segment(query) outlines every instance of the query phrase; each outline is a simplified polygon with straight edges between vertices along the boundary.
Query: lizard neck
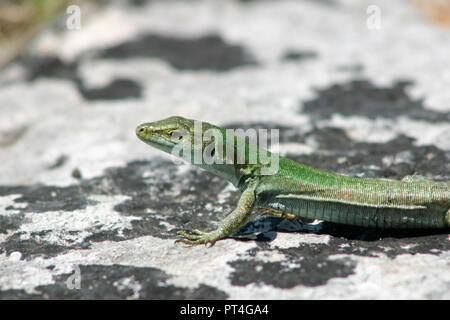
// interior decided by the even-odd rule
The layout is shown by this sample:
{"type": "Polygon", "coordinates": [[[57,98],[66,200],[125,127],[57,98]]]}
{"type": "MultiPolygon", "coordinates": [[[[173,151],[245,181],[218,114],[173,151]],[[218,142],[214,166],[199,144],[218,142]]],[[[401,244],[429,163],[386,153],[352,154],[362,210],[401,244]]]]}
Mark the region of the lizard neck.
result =
{"type": "Polygon", "coordinates": [[[199,164],[197,166],[209,172],[229,181],[230,182],[236,187],[238,187],[241,176],[238,169],[237,169],[235,165],[231,164],[199,164]]]}

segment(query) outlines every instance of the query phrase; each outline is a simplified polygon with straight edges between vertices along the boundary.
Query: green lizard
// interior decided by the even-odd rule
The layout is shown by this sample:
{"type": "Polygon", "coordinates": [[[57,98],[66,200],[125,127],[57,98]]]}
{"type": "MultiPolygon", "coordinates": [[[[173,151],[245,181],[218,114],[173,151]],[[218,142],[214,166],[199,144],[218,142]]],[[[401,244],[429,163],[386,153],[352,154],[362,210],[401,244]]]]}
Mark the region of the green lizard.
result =
{"type": "Polygon", "coordinates": [[[267,208],[270,215],[291,219],[301,217],[316,219],[351,225],[380,228],[450,228],[450,182],[435,182],[422,176],[408,176],[401,180],[367,179],[340,175],[317,169],[281,156],[277,158],[278,170],[271,174],[263,173],[271,164],[258,159],[252,162],[250,152],[252,147],[269,155],[273,154],[252,144],[241,137],[227,133],[226,130],[205,122],[201,122],[200,133],[196,121],[178,117],[171,117],[163,120],[139,125],[136,129],[137,136],[146,143],[156,148],[182,157],[204,169],[228,180],[243,193],[235,210],[222,220],[216,230],[209,232],[197,230],[178,232],[179,237],[177,241],[189,244],[211,243],[224,238],[235,232],[247,222],[255,206],[267,208]],[[208,162],[202,161],[197,163],[191,159],[197,154],[206,154],[208,147],[210,156],[223,161],[208,162]],[[243,161],[238,161],[238,144],[245,145],[243,161]],[[232,149],[226,149],[231,140],[232,149]],[[208,129],[216,134],[207,134],[208,129]]]}

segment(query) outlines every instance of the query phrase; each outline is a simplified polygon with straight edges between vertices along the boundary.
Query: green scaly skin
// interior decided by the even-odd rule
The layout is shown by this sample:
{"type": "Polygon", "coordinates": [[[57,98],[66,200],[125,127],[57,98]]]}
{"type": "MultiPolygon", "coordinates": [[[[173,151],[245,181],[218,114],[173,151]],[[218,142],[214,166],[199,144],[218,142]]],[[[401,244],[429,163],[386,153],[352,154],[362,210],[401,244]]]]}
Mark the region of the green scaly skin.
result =
{"type": "MultiPolygon", "coordinates": [[[[245,144],[245,161],[238,162],[235,156],[233,164],[195,164],[206,170],[228,180],[242,191],[242,195],[235,210],[220,222],[219,227],[210,233],[198,230],[178,232],[177,242],[190,244],[213,243],[228,236],[236,231],[247,222],[255,206],[268,208],[271,215],[287,218],[303,217],[365,227],[406,229],[413,228],[450,228],[450,182],[435,182],[419,175],[408,176],[401,180],[365,179],[340,175],[311,167],[279,156],[279,169],[272,175],[263,175],[261,170],[267,166],[258,161],[253,164],[249,160],[250,144],[244,140],[233,135],[226,136],[222,128],[203,122],[201,136],[209,129],[214,129],[222,135],[224,141],[222,150],[224,155],[227,139],[234,139],[236,155],[239,142],[245,144]]],[[[136,129],[137,136],[146,143],[165,152],[171,153],[175,147],[187,142],[192,155],[199,150],[203,152],[212,141],[201,141],[194,144],[194,121],[180,117],[171,117],[163,120],[139,125],[136,129]],[[173,138],[172,133],[182,130],[188,134],[180,138],[173,138]]]]}

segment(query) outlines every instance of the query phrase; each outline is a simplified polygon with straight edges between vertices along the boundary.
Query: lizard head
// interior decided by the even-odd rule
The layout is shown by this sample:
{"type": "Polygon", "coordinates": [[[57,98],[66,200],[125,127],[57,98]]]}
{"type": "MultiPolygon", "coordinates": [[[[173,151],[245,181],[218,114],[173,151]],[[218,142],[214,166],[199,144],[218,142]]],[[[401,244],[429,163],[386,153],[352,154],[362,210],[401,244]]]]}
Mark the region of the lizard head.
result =
{"type": "MultiPolygon", "coordinates": [[[[193,156],[196,151],[203,157],[207,155],[214,156],[218,145],[215,143],[219,141],[224,142],[226,138],[226,132],[221,128],[208,123],[184,118],[178,116],[174,116],[158,121],[144,123],[136,127],[136,134],[139,139],[156,148],[182,158],[185,158],[188,154],[193,156]],[[180,150],[184,151],[180,155],[180,150]]],[[[219,146],[223,146],[222,142],[219,146]]]]}
{"type": "Polygon", "coordinates": [[[198,166],[208,171],[224,178],[237,185],[241,177],[255,174],[262,166],[257,159],[260,149],[254,144],[249,143],[244,139],[237,136],[224,129],[208,123],[199,121],[186,119],[181,117],[172,117],[158,121],[143,123],[136,128],[136,135],[143,141],[151,146],[183,159],[187,162],[198,166]]]}
{"type": "Polygon", "coordinates": [[[180,117],[176,116],[162,120],[144,123],[136,127],[136,134],[139,139],[148,144],[156,148],[169,153],[173,152],[173,148],[187,140],[186,138],[193,129],[194,121],[180,117]]]}
{"type": "Polygon", "coordinates": [[[187,162],[201,167],[230,181],[235,184],[237,183],[236,170],[235,166],[222,162],[222,164],[217,164],[214,157],[222,156],[225,147],[225,143],[222,139],[226,137],[225,130],[211,124],[204,122],[187,119],[178,116],[174,116],[163,120],[144,123],[136,127],[136,134],[138,138],[147,144],[158,149],[183,159],[187,162]],[[220,145],[215,143],[222,140],[220,145]]]}

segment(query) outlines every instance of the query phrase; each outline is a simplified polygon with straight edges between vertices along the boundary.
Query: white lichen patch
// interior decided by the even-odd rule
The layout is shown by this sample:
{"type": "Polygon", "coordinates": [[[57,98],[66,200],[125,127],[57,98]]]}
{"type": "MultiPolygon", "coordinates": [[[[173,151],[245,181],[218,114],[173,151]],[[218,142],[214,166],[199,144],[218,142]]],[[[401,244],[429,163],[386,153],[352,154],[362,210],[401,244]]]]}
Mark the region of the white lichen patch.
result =
{"type": "Polygon", "coordinates": [[[249,257],[241,257],[245,259],[260,261],[263,262],[282,262],[287,260],[287,255],[283,254],[276,250],[272,250],[270,251],[266,250],[262,250],[256,252],[255,256],[249,257]]]}
{"type": "MultiPolygon", "coordinates": [[[[201,284],[207,284],[212,286],[225,288],[229,286],[228,274],[233,270],[227,263],[236,259],[236,255],[243,255],[248,250],[255,247],[255,244],[250,242],[246,243],[237,242],[231,239],[218,242],[213,247],[199,246],[192,247],[181,244],[174,244],[173,240],[164,240],[147,236],[139,238],[117,242],[106,241],[98,243],[93,243],[91,248],[84,250],[71,250],[64,254],[45,259],[39,257],[26,262],[11,261],[6,255],[0,255],[0,268],[5,268],[15,275],[11,276],[6,273],[0,273],[0,287],[8,289],[24,289],[31,293],[34,287],[45,284],[53,284],[52,277],[61,274],[73,273],[73,265],[84,265],[91,264],[110,265],[117,264],[138,267],[153,267],[161,269],[170,277],[167,283],[184,287],[194,288],[201,284]],[[41,275],[39,277],[33,276],[34,272],[41,275]],[[51,265],[55,267],[50,270],[46,268],[51,265]]],[[[128,282],[129,286],[137,288],[139,284],[128,282]]],[[[81,272],[81,282],[83,286],[83,276],[81,272]]],[[[122,282],[118,286],[128,285],[122,282]]]]}
{"type": "Polygon", "coordinates": [[[14,201],[22,196],[21,194],[13,194],[9,195],[0,197],[0,215],[6,215],[4,216],[13,215],[19,213],[19,209],[23,209],[28,205],[24,202],[16,202],[14,201]],[[11,208],[7,210],[8,207],[12,207],[11,208]]]}
{"type": "Polygon", "coordinates": [[[319,235],[307,233],[301,234],[297,233],[292,233],[278,232],[274,240],[270,242],[270,246],[274,248],[279,248],[284,249],[294,247],[298,247],[298,245],[302,243],[311,244],[327,244],[330,240],[330,235],[319,235]]]}
{"type": "Polygon", "coordinates": [[[232,287],[229,292],[231,299],[244,299],[248,290],[254,292],[253,299],[270,299],[274,297],[278,299],[425,299],[438,299],[447,300],[450,296],[450,275],[448,271],[450,264],[450,255],[446,253],[441,255],[419,254],[414,255],[406,254],[398,256],[394,259],[382,255],[378,258],[343,255],[329,256],[330,260],[338,260],[345,264],[356,264],[353,274],[343,278],[337,277],[331,279],[324,285],[309,287],[301,285],[286,289],[277,288],[269,285],[253,284],[246,285],[245,290],[241,287],[232,287]]]}
{"type": "Polygon", "coordinates": [[[54,283],[52,276],[52,271],[46,268],[47,264],[42,264],[41,261],[31,261],[17,260],[14,255],[13,258],[9,257],[5,254],[0,254],[0,270],[2,270],[0,277],[0,288],[3,290],[18,289],[22,289],[29,293],[38,293],[35,289],[36,286],[50,284],[54,283]]]}
{"type": "MultiPolygon", "coordinates": [[[[341,292],[350,299],[358,297],[364,299],[450,299],[450,273],[448,272],[450,265],[450,255],[448,251],[439,255],[431,254],[402,254],[393,259],[381,254],[376,258],[356,256],[351,256],[351,259],[357,262],[354,275],[351,275],[345,280],[353,290],[345,290],[341,292]]],[[[344,279],[335,279],[330,280],[330,290],[334,284],[340,282],[344,282],[344,279]]],[[[342,259],[343,255],[330,256],[330,259],[342,259]]]]}
{"type": "Polygon", "coordinates": [[[27,222],[21,225],[17,232],[20,232],[22,241],[29,238],[31,233],[39,234],[39,232],[46,231],[42,236],[36,235],[34,239],[62,245],[68,245],[82,242],[86,237],[102,231],[118,230],[119,233],[125,229],[131,228],[131,221],[140,219],[141,218],[130,216],[125,216],[114,210],[114,206],[128,199],[128,196],[111,196],[95,195],[88,198],[91,200],[99,202],[95,205],[89,205],[86,209],[82,209],[71,211],[52,211],[40,213],[27,213],[27,222]]]}
{"type": "Polygon", "coordinates": [[[134,293],[126,298],[128,300],[132,300],[139,299],[139,292],[142,288],[142,285],[136,280],[134,276],[130,276],[132,277],[123,278],[113,283],[113,287],[114,286],[120,291],[131,289],[134,293]]]}
{"type": "MultiPolygon", "coordinates": [[[[281,143],[278,148],[278,152],[281,156],[285,156],[287,154],[294,154],[298,155],[305,154],[309,154],[313,153],[315,149],[309,145],[298,143],[281,143]]],[[[270,151],[274,152],[274,151],[273,147],[270,151]]]]}
{"type": "MultiPolygon", "coordinates": [[[[251,242],[237,242],[231,239],[222,241],[211,247],[200,246],[190,247],[182,245],[174,245],[172,241],[147,236],[120,242],[108,242],[94,243],[89,250],[72,250],[64,254],[48,259],[37,258],[27,262],[17,261],[4,255],[0,255],[0,268],[9,272],[0,274],[0,287],[8,289],[24,289],[28,292],[34,292],[35,286],[52,283],[52,276],[64,273],[72,273],[74,265],[96,264],[109,265],[117,264],[138,267],[156,267],[167,273],[169,277],[167,283],[182,287],[194,288],[201,284],[209,285],[226,291],[231,299],[245,298],[251,291],[253,299],[269,299],[275,297],[282,299],[320,299],[324,298],[347,299],[411,299],[418,298],[449,299],[450,277],[447,271],[450,265],[450,257],[448,252],[440,255],[420,254],[411,255],[407,254],[400,255],[393,259],[381,254],[378,258],[341,254],[330,256],[329,259],[356,265],[353,274],[343,278],[332,278],[324,285],[313,287],[298,286],[282,289],[270,285],[258,284],[250,284],[244,287],[231,285],[228,278],[232,268],[227,264],[240,256],[245,259],[247,251],[256,245],[251,242]],[[51,270],[47,269],[51,265],[56,266],[51,270]]],[[[263,262],[280,262],[286,267],[301,267],[301,262],[293,265],[286,264],[284,255],[277,253],[268,254],[262,251],[254,258],[263,262]]],[[[131,288],[133,292],[129,299],[138,297],[140,288],[139,283],[130,278],[117,281],[114,285],[119,288],[131,288]]]]}
{"type": "Polygon", "coordinates": [[[415,120],[403,116],[396,119],[384,119],[378,118],[373,120],[360,116],[343,116],[339,114],[333,114],[332,118],[321,122],[321,126],[329,126],[342,128],[350,138],[356,141],[374,143],[384,143],[397,137],[402,134],[414,138],[418,146],[433,144],[445,150],[450,150],[450,123],[443,122],[437,123],[415,120]],[[415,127],[415,131],[410,129],[415,127]],[[428,134],[423,134],[425,132],[428,134]]]}

